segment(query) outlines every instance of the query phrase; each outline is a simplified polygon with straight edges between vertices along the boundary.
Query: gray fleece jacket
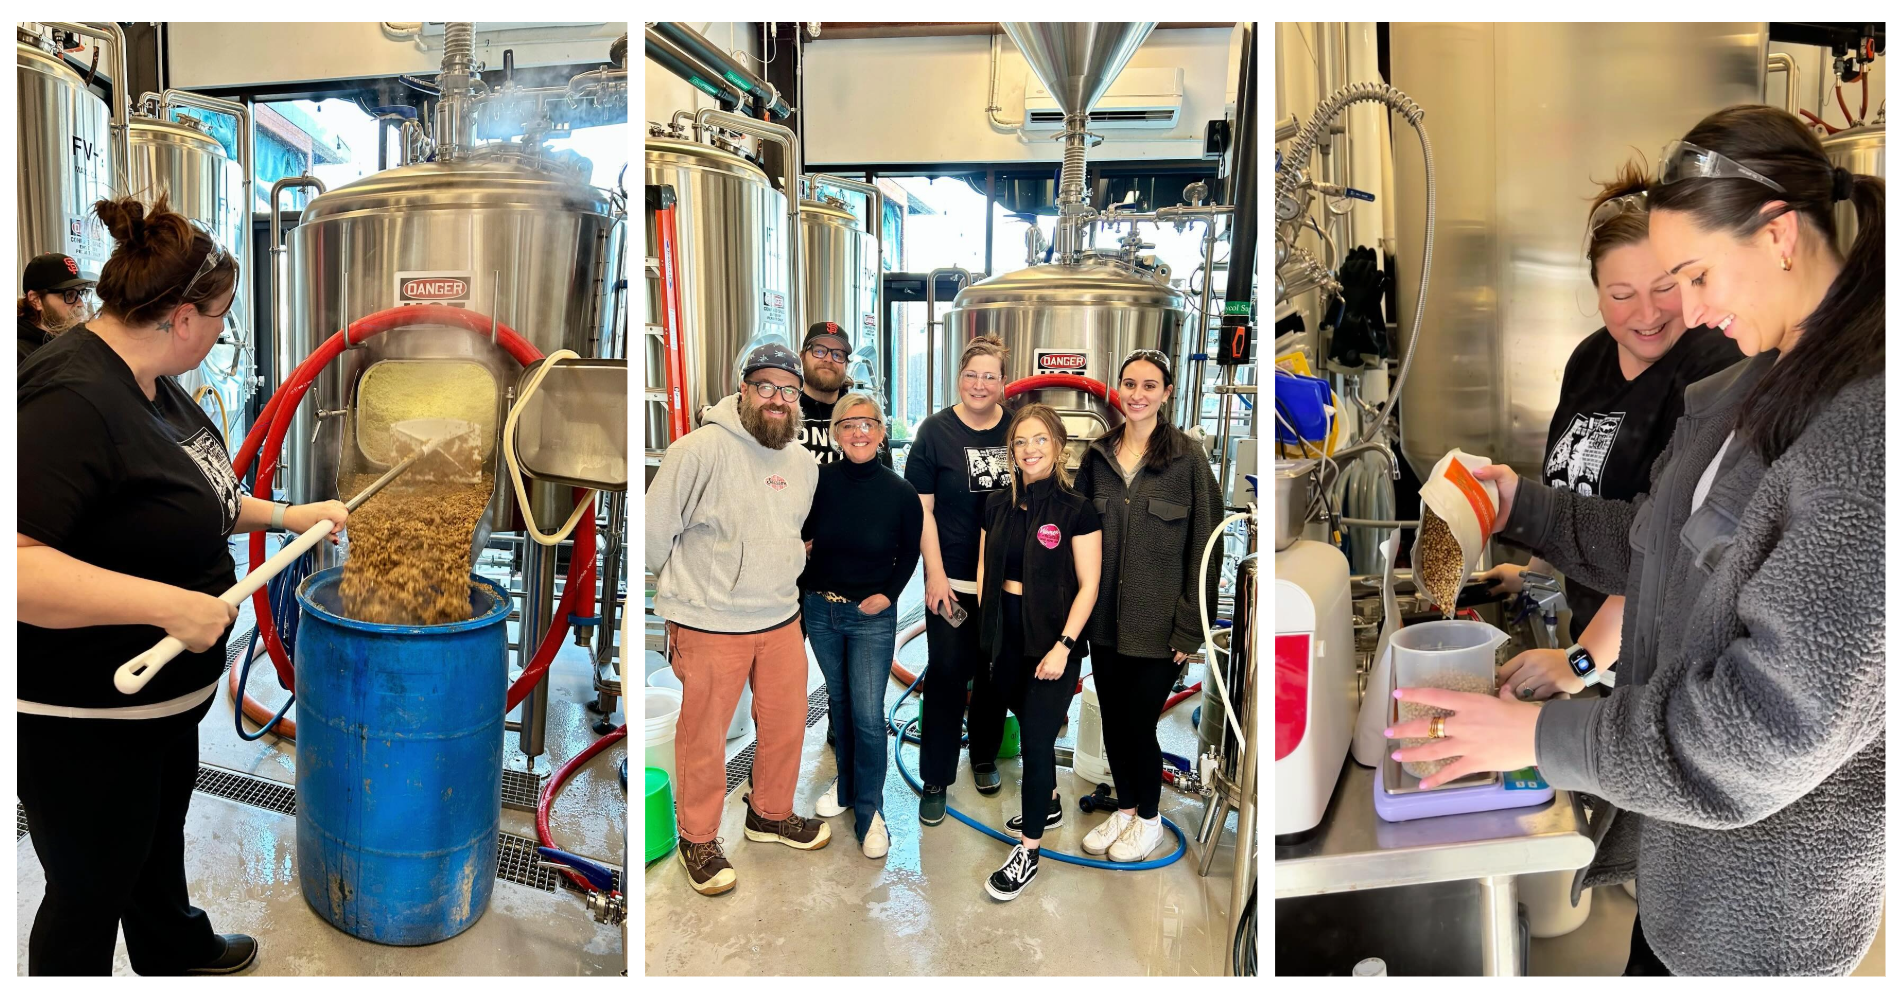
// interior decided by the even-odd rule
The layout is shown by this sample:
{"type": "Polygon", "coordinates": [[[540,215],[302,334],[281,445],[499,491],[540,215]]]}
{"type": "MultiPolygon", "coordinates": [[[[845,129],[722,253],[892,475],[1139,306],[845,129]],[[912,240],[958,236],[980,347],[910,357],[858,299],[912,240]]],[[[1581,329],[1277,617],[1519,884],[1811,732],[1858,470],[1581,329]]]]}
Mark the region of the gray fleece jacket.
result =
{"type": "Polygon", "coordinates": [[[1771,467],[1740,437],[1730,444],[1704,504],[1691,515],[1692,493],[1734,425],[1741,402],[1776,360],[1766,353],[1689,387],[1683,416],[1652,474],[1653,493],[1624,504],[1522,481],[1503,534],[1524,544],[1585,585],[1627,598],[1618,684],[1608,698],[1547,703],[1535,734],[1538,765],[1550,784],[1598,799],[1592,834],[1599,844],[1585,884],[1611,884],[1640,876],[1642,932],[1658,956],[1677,975],[1845,975],[1855,967],[1876,933],[1884,890],[1884,375],[1843,389],[1771,467]]]}
{"type": "Polygon", "coordinates": [[[653,609],[662,619],[696,630],[732,634],[762,631],[787,623],[797,615],[799,603],[797,580],[807,560],[801,532],[815,493],[819,468],[809,452],[794,441],[779,450],[766,448],[741,424],[736,393],[710,408],[702,425],[669,446],[645,495],[645,555],[647,571],[658,576],[653,609]]]}

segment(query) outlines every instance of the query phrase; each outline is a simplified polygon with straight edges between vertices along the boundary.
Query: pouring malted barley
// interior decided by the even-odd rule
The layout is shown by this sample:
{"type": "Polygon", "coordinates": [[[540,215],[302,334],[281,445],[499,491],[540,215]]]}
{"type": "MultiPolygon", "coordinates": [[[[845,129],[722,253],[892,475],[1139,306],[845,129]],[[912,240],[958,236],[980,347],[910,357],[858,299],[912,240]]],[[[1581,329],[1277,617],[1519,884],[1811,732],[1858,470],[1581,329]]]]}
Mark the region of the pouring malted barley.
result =
{"type": "Polygon", "coordinates": [[[1456,598],[1464,576],[1464,554],[1446,522],[1429,509],[1422,511],[1417,553],[1421,561],[1414,568],[1421,586],[1447,618],[1454,617],[1456,609],[1456,598]]]}
{"type": "Polygon", "coordinates": [[[1453,450],[1438,462],[1420,489],[1421,525],[1411,554],[1415,583],[1449,619],[1455,616],[1457,596],[1485,551],[1495,527],[1499,501],[1495,484],[1477,479],[1474,472],[1490,464],[1490,459],[1453,450]]]}

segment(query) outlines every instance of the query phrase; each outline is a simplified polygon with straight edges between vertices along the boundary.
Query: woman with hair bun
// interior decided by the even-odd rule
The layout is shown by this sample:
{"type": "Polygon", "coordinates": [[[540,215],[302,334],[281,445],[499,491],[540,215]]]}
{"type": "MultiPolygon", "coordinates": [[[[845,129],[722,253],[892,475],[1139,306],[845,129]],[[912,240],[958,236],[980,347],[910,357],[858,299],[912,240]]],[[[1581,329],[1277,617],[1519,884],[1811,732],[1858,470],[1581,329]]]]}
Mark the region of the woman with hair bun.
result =
{"type": "Polygon", "coordinates": [[[1647,202],[1652,243],[1665,272],[1680,281],[1684,322],[1721,329],[1748,359],[1692,386],[1648,494],[1631,503],[1550,488],[1496,465],[1475,473],[1499,488],[1499,534],[1530,548],[1587,585],[1626,595],[1620,670],[1607,698],[1525,703],[1507,686],[1497,698],[1424,689],[1395,690],[1394,697],[1452,711],[1429,735],[1426,719],[1394,726],[1388,737],[1443,737],[1395,754],[1401,760],[1458,759],[1426,781],[1427,788],[1473,773],[1537,766],[1549,785],[1593,796],[1595,852],[1586,883],[1641,882],[1626,975],[1847,975],[1856,969],[1880,928],[1885,872],[1885,315],[1884,180],[1833,166],[1810,130],[1783,110],[1752,104],[1717,111],[1664,150],[1647,202]],[[1838,247],[1834,209],[1844,201],[1854,208],[1859,231],[1845,254],[1838,247]]]}
{"type": "Polygon", "coordinates": [[[290,507],[244,496],[218,428],[174,380],[199,366],[220,336],[240,278],[236,259],[161,199],[149,207],[130,197],[93,206],[117,244],[97,283],[100,314],[34,353],[18,374],[18,650],[19,795],[47,884],[28,942],[29,975],[109,975],[121,926],[133,970],[141,975],[213,975],[240,972],[255,963],[259,944],[246,934],[219,934],[187,897],[183,831],[198,768],[197,726],[211,707],[225,664],[225,642],[238,610],[219,598],[237,580],[228,537],[263,530],[303,531],[327,518],[341,528],[349,515],[334,501],[290,507]],[[116,669],[169,634],[188,649],[137,694],[121,694],[112,681],[116,669]],[[99,803],[112,804],[110,821],[101,819],[99,803]]]}

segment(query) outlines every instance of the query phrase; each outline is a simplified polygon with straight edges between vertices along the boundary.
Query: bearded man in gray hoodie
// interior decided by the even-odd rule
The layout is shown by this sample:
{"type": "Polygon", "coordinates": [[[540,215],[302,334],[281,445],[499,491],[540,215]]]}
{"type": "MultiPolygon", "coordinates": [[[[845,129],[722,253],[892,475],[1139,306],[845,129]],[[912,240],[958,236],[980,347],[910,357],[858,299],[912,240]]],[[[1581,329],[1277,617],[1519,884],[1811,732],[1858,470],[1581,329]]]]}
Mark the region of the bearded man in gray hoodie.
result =
{"type": "Polygon", "coordinates": [[[725,795],[725,736],[745,685],[750,682],[758,733],[744,831],[746,839],[813,851],[830,843],[828,823],[794,814],[793,804],[807,711],[807,660],[800,626],[797,581],[807,559],[801,532],[815,493],[819,468],[809,452],[794,443],[801,420],[798,397],[804,381],[797,357],[789,348],[773,342],[752,350],[741,363],[739,391],[709,409],[700,427],[670,445],[646,494],[645,552],[648,572],[657,576],[654,611],[667,621],[672,666],[682,683],[683,701],[675,737],[679,859],[696,891],[711,896],[732,890],[737,877],[718,840],[725,795]]]}

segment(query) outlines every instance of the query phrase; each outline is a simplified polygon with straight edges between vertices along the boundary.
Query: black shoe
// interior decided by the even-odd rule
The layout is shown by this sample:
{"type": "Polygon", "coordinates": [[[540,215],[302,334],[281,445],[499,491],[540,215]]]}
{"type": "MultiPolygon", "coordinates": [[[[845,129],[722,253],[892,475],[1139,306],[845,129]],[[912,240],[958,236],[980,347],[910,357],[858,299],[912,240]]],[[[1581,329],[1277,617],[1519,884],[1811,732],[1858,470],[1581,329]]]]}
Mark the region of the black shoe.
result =
{"type": "Polygon", "coordinates": [[[1001,786],[1000,771],[994,763],[973,765],[974,779],[977,790],[982,794],[987,796],[997,794],[1001,786]]]}
{"type": "Polygon", "coordinates": [[[986,880],[985,887],[990,896],[1000,901],[1009,901],[1019,896],[1025,887],[1036,877],[1039,866],[1039,850],[1027,848],[1019,843],[1013,849],[1003,865],[986,880]]]}
{"type": "Polygon", "coordinates": [[[227,975],[243,972],[254,964],[259,954],[259,947],[255,938],[240,934],[220,935],[225,947],[221,955],[206,966],[184,970],[183,974],[196,976],[227,975]]]}
{"type": "MultiPolygon", "coordinates": [[[[1051,800],[1044,826],[1045,831],[1058,828],[1062,825],[1063,815],[1059,794],[1051,800]]],[[[1023,837],[1023,817],[1020,813],[1006,821],[1006,831],[1010,836],[1019,840],[1023,837]]]]}
{"type": "Polygon", "coordinates": [[[943,822],[947,813],[947,798],[945,789],[941,786],[925,785],[919,807],[919,821],[925,825],[936,826],[943,822]]]}

